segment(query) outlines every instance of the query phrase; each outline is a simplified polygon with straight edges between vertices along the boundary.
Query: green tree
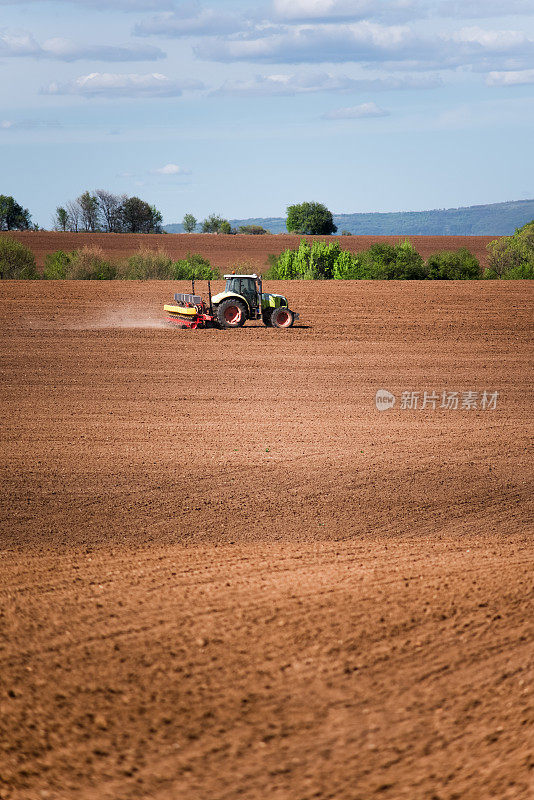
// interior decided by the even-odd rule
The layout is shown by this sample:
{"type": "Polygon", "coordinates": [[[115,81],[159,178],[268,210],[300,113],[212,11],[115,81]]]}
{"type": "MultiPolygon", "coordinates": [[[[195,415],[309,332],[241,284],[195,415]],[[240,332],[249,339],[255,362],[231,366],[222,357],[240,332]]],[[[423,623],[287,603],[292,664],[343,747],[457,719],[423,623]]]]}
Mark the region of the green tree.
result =
{"type": "Polygon", "coordinates": [[[162,224],[162,220],[163,220],[161,212],[153,205],[150,206],[151,215],[150,228],[148,232],[153,233],[163,233],[162,224]]]}
{"type": "Polygon", "coordinates": [[[212,214],[202,221],[202,233],[221,233],[221,226],[226,222],[230,228],[228,221],[219,216],[220,215],[212,214]]]}
{"type": "Polygon", "coordinates": [[[98,201],[99,213],[105,232],[121,232],[123,228],[122,213],[122,205],[126,198],[125,196],[120,196],[105,190],[97,190],[95,194],[98,201]]]}
{"type": "Polygon", "coordinates": [[[79,204],[77,200],[71,200],[66,203],[66,209],[68,216],[68,226],[70,231],[74,232],[78,232],[80,226],[81,216],[81,209],[79,204]]]}
{"type": "Polygon", "coordinates": [[[10,196],[0,195],[0,230],[28,230],[31,226],[31,217],[29,211],[25,209],[10,196]]]}
{"type": "Polygon", "coordinates": [[[137,197],[131,197],[125,199],[122,205],[122,218],[125,230],[131,233],[160,233],[162,229],[161,227],[162,217],[161,213],[154,207],[137,197]]]}
{"type": "Polygon", "coordinates": [[[89,191],[86,191],[77,198],[80,209],[82,224],[85,231],[94,232],[98,230],[99,226],[99,207],[98,198],[90,193],[89,191]]]}
{"type": "Polygon", "coordinates": [[[223,220],[219,226],[219,228],[218,233],[223,234],[227,234],[227,235],[232,233],[232,229],[230,224],[228,220],[223,220]]]}
{"type": "Polygon", "coordinates": [[[303,202],[303,203],[287,207],[287,216],[286,225],[288,232],[292,232],[301,234],[320,235],[329,235],[337,232],[337,226],[334,224],[332,214],[323,204],[315,202],[303,202]]]}
{"type": "Polygon", "coordinates": [[[57,230],[66,231],[69,223],[69,217],[67,212],[65,208],[60,206],[56,208],[56,212],[54,222],[54,226],[57,230]]]}
{"type": "Polygon", "coordinates": [[[197,220],[192,213],[185,213],[182,223],[185,233],[192,233],[196,228],[197,224],[197,220]]]}

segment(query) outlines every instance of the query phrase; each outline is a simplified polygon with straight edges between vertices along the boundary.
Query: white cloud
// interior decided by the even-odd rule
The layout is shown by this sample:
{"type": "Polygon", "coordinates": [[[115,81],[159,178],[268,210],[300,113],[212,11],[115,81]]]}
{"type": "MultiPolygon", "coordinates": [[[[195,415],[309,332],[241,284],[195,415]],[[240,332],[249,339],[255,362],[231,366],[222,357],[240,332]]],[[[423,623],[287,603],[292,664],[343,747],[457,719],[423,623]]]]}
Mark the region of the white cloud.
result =
{"type": "Polygon", "coordinates": [[[17,121],[13,120],[0,120],[0,130],[8,131],[11,130],[33,130],[41,128],[57,128],[61,127],[59,122],[55,121],[44,121],[28,119],[26,120],[21,120],[17,121]]]}
{"type": "Polygon", "coordinates": [[[370,19],[380,20],[391,23],[431,17],[450,17],[459,19],[488,18],[503,16],[534,14],[534,5],[531,0],[308,0],[272,0],[273,17],[288,21],[343,21],[370,19]]]}
{"type": "Polygon", "coordinates": [[[465,27],[453,33],[449,38],[454,42],[461,44],[470,44],[478,45],[488,51],[507,52],[514,51],[526,45],[532,47],[533,42],[521,31],[511,30],[489,30],[478,27],[465,27]]]}
{"type": "Polygon", "coordinates": [[[107,98],[128,97],[142,98],[175,97],[180,96],[184,90],[194,90],[203,88],[203,84],[197,81],[172,81],[166,76],[158,73],[140,74],[125,74],[103,73],[94,72],[88,75],[81,76],[74,80],[63,84],[53,83],[42,89],[40,93],[54,95],[78,95],[90,98],[99,97],[107,98]]]}
{"type": "Polygon", "coordinates": [[[171,13],[161,14],[137,24],[134,29],[134,33],[139,36],[158,35],[169,37],[177,37],[221,35],[242,31],[247,25],[243,18],[235,14],[216,11],[210,8],[204,9],[194,5],[185,5],[171,13]]]}
{"type": "MultiPolygon", "coordinates": [[[[171,9],[176,5],[175,0],[56,0],[65,4],[105,10],[115,9],[128,12],[153,11],[171,9]]],[[[49,5],[50,0],[0,0],[0,5],[18,5],[23,2],[27,5],[49,5]]]]}
{"type": "Polygon", "coordinates": [[[0,33],[0,57],[30,56],[39,54],[41,50],[40,46],[31,34],[27,32],[11,32],[4,29],[0,33]]]}
{"type": "Polygon", "coordinates": [[[272,6],[275,18],[290,21],[354,21],[368,19],[375,19],[386,20],[391,23],[415,18],[426,14],[425,6],[422,0],[382,0],[378,2],[374,0],[273,0],[272,6]]]}
{"type": "Polygon", "coordinates": [[[430,42],[417,38],[407,26],[385,26],[369,22],[363,22],[350,25],[301,25],[264,33],[236,38],[211,40],[200,44],[194,50],[199,57],[220,61],[248,60],[279,63],[320,62],[365,62],[406,58],[416,52],[431,56],[434,48],[430,42]]]}
{"type": "Polygon", "coordinates": [[[197,44],[194,50],[197,56],[204,59],[225,62],[243,61],[282,64],[313,63],[358,63],[365,66],[380,65],[384,68],[420,71],[439,70],[467,66],[480,71],[523,68],[523,59],[531,58],[534,44],[522,31],[506,30],[488,30],[478,27],[464,27],[452,33],[434,34],[418,33],[413,27],[397,25],[391,26],[365,21],[351,24],[326,24],[286,25],[275,28],[257,28],[251,33],[227,37],[211,38],[197,44]]]}
{"type": "Polygon", "coordinates": [[[369,0],[273,0],[273,10],[275,15],[283,19],[292,20],[319,19],[352,16],[363,17],[370,16],[374,4],[369,0]]]}
{"type": "Polygon", "coordinates": [[[357,106],[334,109],[322,115],[322,119],[333,120],[351,119],[374,118],[388,116],[390,112],[380,107],[375,102],[369,102],[357,106]]]}
{"type": "Polygon", "coordinates": [[[168,163],[162,167],[154,169],[153,172],[158,174],[165,175],[186,175],[190,174],[190,170],[185,169],[173,163],[168,163]]]}
{"type": "Polygon", "coordinates": [[[510,71],[503,71],[505,72],[494,71],[489,74],[486,81],[489,86],[512,86],[534,84],[534,69],[528,69],[530,70],[510,71]]]}
{"type": "Polygon", "coordinates": [[[523,15],[534,15],[534,5],[531,0],[442,0],[438,5],[436,10],[438,14],[447,17],[453,17],[462,19],[483,18],[489,18],[502,16],[523,15]]]}
{"type": "Polygon", "coordinates": [[[165,53],[157,47],[148,45],[125,45],[121,46],[109,45],[79,45],[67,39],[57,37],[45,41],[42,46],[43,55],[65,61],[70,61],[86,59],[92,60],[114,62],[158,60],[165,57],[165,53]]]}
{"type": "Polygon", "coordinates": [[[245,97],[262,96],[289,96],[322,92],[335,93],[344,93],[362,91],[386,90],[421,89],[435,88],[442,85],[442,80],[436,75],[394,76],[370,79],[352,78],[345,75],[336,76],[325,72],[315,72],[300,75],[288,74],[257,75],[250,79],[243,81],[228,81],[211,93],[212,95],[245,97]]]}
{"type": "Polygon", "coordinates": [[[156,46],[136,44],[119,46],[113,45],[105,45],[79,44],[71,40],[59,37],[50,38],[41,44],[27,31],[12,32],[4,30],[0,32],[0,57],[31,57],[39,59],[44,58],[69,62],[77,60],[93,60],[115,62],[156,60],[165,57],[165,53],[156,46]]]}

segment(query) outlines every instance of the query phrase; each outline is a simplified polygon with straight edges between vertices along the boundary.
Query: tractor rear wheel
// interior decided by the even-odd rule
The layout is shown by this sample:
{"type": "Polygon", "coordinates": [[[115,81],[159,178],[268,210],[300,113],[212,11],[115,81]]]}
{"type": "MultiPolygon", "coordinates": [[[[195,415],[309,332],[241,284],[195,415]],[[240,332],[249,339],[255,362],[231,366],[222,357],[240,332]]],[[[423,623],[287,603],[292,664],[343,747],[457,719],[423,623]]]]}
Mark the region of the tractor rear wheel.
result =
{"type": "Polygon", "coordinates": [[[238,299],[228,298],[220,303],[217,308],[216,313],[217,321],[222,328],[234,328],[241,327],[245,322],[247,317],[246,308],[242,302],[238,299]]]}
{"type": "Polygon", "coordinates": [[[294,314],[287,306],[281,306],[274,309],[271,318],[272,327],[283,328],[291,327],[294,322],[294,314]]]}

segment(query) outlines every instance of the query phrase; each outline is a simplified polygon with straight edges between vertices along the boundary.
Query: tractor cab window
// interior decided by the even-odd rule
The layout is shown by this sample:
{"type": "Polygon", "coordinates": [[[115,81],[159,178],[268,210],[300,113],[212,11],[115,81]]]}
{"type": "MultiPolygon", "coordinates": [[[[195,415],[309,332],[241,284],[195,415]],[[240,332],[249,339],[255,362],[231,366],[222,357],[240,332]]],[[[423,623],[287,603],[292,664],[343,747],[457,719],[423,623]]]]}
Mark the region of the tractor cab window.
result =
{"type": "Polygon", "coordinates": [[[231,278],[227,278],[226,283],[226,291],[229,292],[241,295],[247,299],[251,306],[256,306],[256,284],[254,279],[250,278],[243,278],[233,277],[231,278]]]}
{"type": "Polygon", "coordinates": [[[237,278],[228,278],[226,281],[226,285],[225,290],[232,293],[241,294],[241,279],[237,278]]]}
{"type": "Polygon", "coordinates": [[[254,279],[237,277],[232,277],[226,279],[226,291],[241,294],[245,292],[255,291],[255,283],[254,279]]]}

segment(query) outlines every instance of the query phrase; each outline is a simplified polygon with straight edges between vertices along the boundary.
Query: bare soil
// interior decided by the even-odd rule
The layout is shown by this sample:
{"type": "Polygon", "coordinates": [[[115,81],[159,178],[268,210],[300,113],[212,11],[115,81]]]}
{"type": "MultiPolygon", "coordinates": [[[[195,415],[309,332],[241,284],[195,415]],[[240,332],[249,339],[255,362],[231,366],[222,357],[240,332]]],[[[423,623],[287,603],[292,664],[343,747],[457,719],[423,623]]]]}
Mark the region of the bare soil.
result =
{"type": "Polygon", "coordinates": [[[475,255],[484,267],[488,264],[487,244],[498,237],[492,236],[346,236],[327,237],[323,236],[263,235],[172,234],[119,234],[52,232],[10,232],[9,235],[23,242],[34,252],[38,265],[43,266],[46,254],[60,249],[68,251],[85,246],[100,247],[109,258],[118,259],[130,256],[140,248],[155,249],[162,248],[176,260],[185,258],[188,253],[199,253],[209,260],[213,266],[226,269],[238,266],[263,271],[268,267],[268,255],[279,254],[288,248],[297,248],[301,239],[338,241],[341,247],[352,252],[358,252],[366,249],[375,242],[386,242],[396,244],[408,238],[424,258],[440,250],[455,250],[464,246],[475,255]]]}
{"type": "Polygon", "coordinates": [[[161,282],[4,282],[0,284],[1,467],[0,546],[0,797],[4,800],[327,800],[471,800],[532,798],[533,787],[533,525],[531,435],[532,284],[525,282],[299,282],[269,286],[285,293],[302,318],[290,331],[249,324],[237,331],[168,329],[162,321],[162,304],[184,285],[161,282]],[[402,409],[401,392],[477,391],[477,409],[402,409]],[[398,396],[394,408],[378,412],[374,393],[382,387],[398,396]],[[499,393],[496,409],[480,408],[483,390],[499,393]]]}

